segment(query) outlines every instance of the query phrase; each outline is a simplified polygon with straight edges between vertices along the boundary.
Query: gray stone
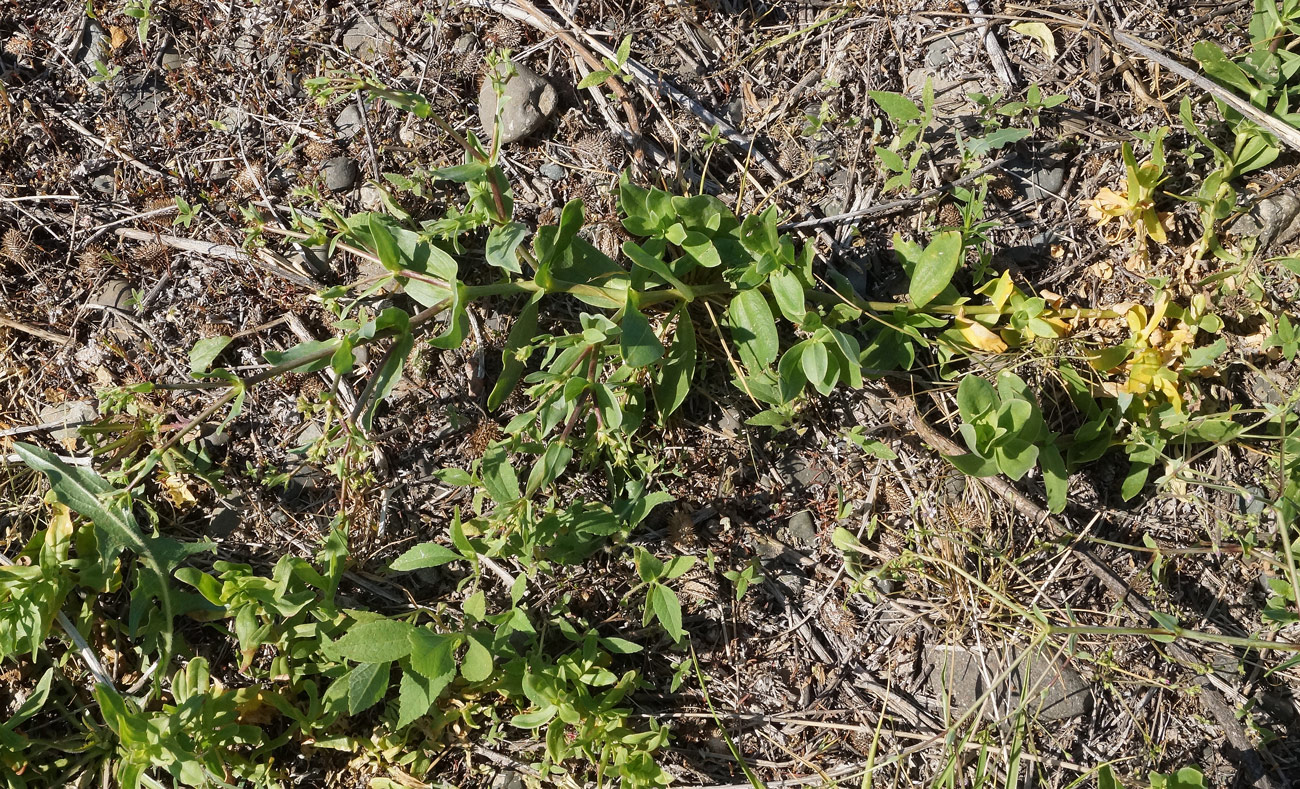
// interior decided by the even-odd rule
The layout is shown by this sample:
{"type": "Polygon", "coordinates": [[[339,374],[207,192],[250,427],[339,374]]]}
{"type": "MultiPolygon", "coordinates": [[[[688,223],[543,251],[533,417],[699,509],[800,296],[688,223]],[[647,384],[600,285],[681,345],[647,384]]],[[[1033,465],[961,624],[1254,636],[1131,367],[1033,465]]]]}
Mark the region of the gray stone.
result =
{"type": "MultiPolygon", "coordinates": [[[[1091,694],[1088,686],[1077,672],[1061,660],[1052,660],[1054,652],[1043,649],[1026,656],[1017,670],[1012,672],[1003,685],[994,689],[983,709],[990,718],[1002,719],[1021,706],[1035,720],[1041,722],[1060,721],[1088,714],[1091,708],[1091,694]]],[[[932,690],[940,703],[949,707],[953,716],[964,714],[989,690],[989,682],[1002,674],[1019,655],[1018,651],[1001,652],[994,650],[982,655],[965,648],[940,645],[928,648],[925,656],[932,690]]]]}
{"type": "Polygon", "coordinates": [[[335,117],[334,126],[343,138],[351,138],[364,131],[364,123],[358,107],[355,102],[351,102],[335,117]]]}
{"type": "Polygon", "coordinates": [[[783,589],[789,598],[796,600],[801,599],[808,580],[804,575],[792,572],[782,572],[777,576],[776,581],[783,589]]]}
{"type": "Polygon", "coordinates": [[[41,424],[55,424],[63,426],[51,431],[52,437],[60,441],[78,438],[77,426],[84,423],[93,422],[98,416],[97,410],[91,402],[78,400],[57,404],[49,404],[43,407],[39,414],[41,424]]]}
{"type": "Polygon", "coordinates": [[[132,290],[130,286],[125,280],[117,279],[111,279],[106,281],[100,291],[90,299],[89,304],[97,306],[114,308],[122,310],[129,310],[132,297],[132,290]]]}
{"type": "Polygon", "coordinates": [[[387,20],[379,21],[369,16],[363,16],[343,34],[342,43],[343,48],[365,62],[371,60],[378,56],[390,53],[394,50],[394,40],[399,31],[395,24],[387,20]]]}
{"type": "Polygon", "coordinates": [[[250,33],[245,33],[237,37],[233,44],[233,48],[237,59],[240,64],[245,67],[250,67],[255,64],[259,45],[259,38],[250,33]]]}
{"type": "Polygon", "coordinates": [[[564,167],[554,162],[549,162],[539,167],[539,174],[543,177],[553,181],[558,181],[563,180],[566,176],[566,171],[564,167]]]}
{"type": "Polygon", "coordinates": [[[815,548],[818,541],[818,529],[812,513],[807,510],[803,510],[794,514],[789,520],[787,526],[791,543],[796,547],[808,549],[815,548]]]}
{"type": "Polygon", "coordinates": [[[364,184],[359,191],[359,199],[362,209],[368,211],[382,211],[384,207],[383,192],[380,188],[370,184],[364,184]]]}
{"type": "Polygon", "coordinates": [[[237,133],[247,132],[253,126],[253,119],[242,108],[235,106],[227,106],[218,114],[218,122],[228,130],[237,133]]]}
{"type": "Polygon", "coordinates": [[[720,109],[723,115],[732,125],[739,126],[743,124],[744,116],[744,102],[742,98],[738,97],[721,105],[720,109]]]}
{"type": "Polygon", "coordinates": [[[1230,231],[1233,235],[1255,237],[1258,241],[1258,249],[1262,250],[1273,244],[1285,244],[1300,235],[1300,199],[1288,193],[1280,193],[1267,198],[1257,203],[1248,214],[1243,215],[1231,225],[1230,231]]]}
{"type": "MultiPolygon", "coordinates": [[[[103,63],[107,66],[110,50],[109,38],[106,32],[98,22],[91,20],[87,25],[80,51],[79,61],[92,74],[97,72],[96,63],[103,63]]],[[[99,83],[93,83],[95,88],[99,88],[99,83]]]]}
{"type": "Polygon", "coordinates": [[[467,32],[457,37],[451,47],[451,52],[459,54],[464,54],[472,51],[478,47],[478,38],[472,33],[467,32]]]}
{"type": "Polygon", "coordinates": [[[123,109],[127,112],[142,119],[159,115],[165,94],[148,76],[138,75],[126,79],[119,85],[118,100],[123,109]]]}
{"type": "Polygon", "coordinates": [[[954,39],[950,37],[943,37],[932,42],[927,48],[925,59],[926,66],[932,69],[938,69],[950,63],[955,53],[954,39]]]}
{"type": "Polygon", "coordinates": [[[494,777],[491,783],[491,789],[527,789],[527,785],[524,780],[521,774],[513,770],[503,769],[494,777]]]}
{"type": "MultiPolygon", "coordinates": [[[[505,83],[500,110],[500,138],[502,143],[512,142],[528,136],[539,129],[558,107],[558,94],[551,84],[527,66],[512,61],[515,72],[505,83]]],[[[484,78],[479,94],[479,116],[483,127],[490,135],[497,121],[498,101],[491,76],[484,78]]],[[[505,73],[505,64],[497,66],[499,75],[505,73]]]]}
{"type": "Polygon", "coordinates": [[[162,53],[160,62],[163,69],[168,70],[175,70],[184,67],[184,59],[175,48],[169,47],[162,53]]]}
{"type": "Polygon", "coordinates": [[[208,537],[223,538],[229,536],[240,523],[240,514],[229,507],[217,507],[212,511],[206,532],[208,537]]]}
{"type": "Polygon", "coordinates": [[[115,178],[110,174],[104,174],[91,179],[91,186],[94,190],[106,196],[111,197],[115,191],[115,178]]]}
{"type": "Polygon", "coordinates": [[[1240,513],[1246,515],[1256,515],[1261,513],[1266,509],[1270,502],[1267,492],[1263,488],[1252,485],[1241,489],[1237,495],[1237,508],[1240,513]]]}
{"type": "Polygon", "coordinates": [[[348,157],[341,156],[330,159],[323,163],[321,173],[327,188],[336,192],[345,191],[352,188],[360,177],[360,172],[356,163],[348,157]]]}

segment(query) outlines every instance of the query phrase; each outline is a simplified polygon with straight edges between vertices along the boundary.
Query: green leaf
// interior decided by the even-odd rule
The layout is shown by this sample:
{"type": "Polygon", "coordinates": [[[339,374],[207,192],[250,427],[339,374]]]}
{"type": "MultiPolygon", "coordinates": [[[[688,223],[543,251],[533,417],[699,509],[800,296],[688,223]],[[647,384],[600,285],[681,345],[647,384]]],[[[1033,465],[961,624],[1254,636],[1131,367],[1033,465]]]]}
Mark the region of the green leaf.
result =
{"type": "Polygon", "coordinates": [[[594,87],[603,83],[612,76],[608,70],[602,69],[590,73],[577,84],[576,89],[581,90],[594,87]]]}
{"type": "Polygon", "coordinates": [[[1068,489],[1069,477],[1067,467],[1064,459],[1057,444],[1052,440],[1042,445],[1039,458],[1039,462],[1043,475],[1049,511],[1055,514],[1062,512],[1068,503],[1068,489]]]}
{"type": "Polygon", "coordinates": [[[494,411],[500,407],[511,394],[524,370],[528,358],[532,352],[532,348],[529,344],[537,331],[538,310],[542,292],[534,294],[524,306],[512,326],[502,353],[502,371],[488,398],[488,410],[494,411]]]}
{"type": "Polygon", "coordinates": [[[550,484],[555,480],[568,464],[572,457],[573,452],[571,448],[564,444],[557,441],[548,445],[542,456],[534,465],[529,477],[525,494],[530,497],[543,487],[550,484]]]}
{"type": "Polygon", "coordinates": [[[410,636],[415,629],[412,624],[383,618],[354,624],[339,638],[335,641],[335,648],[341,656],[358,663],[384,663],[398,660],[408,655],[411,650],[410,636]]]}
{"type": "Polygon", "coordinates": [[[751,372],[757,372],[768,367],[776,360],[779,350],[779,339],[773,315],[766,300],[759,291],[752,289],[739,292],[732,300],[727,314],[732,336],[742,360],[751,372]]]}
{"type": "Polygon", "coordinates": [[[875,149],[877,155],[885,169],[892,173],[902,173],[908,169],[906,163],[898,153],[883,146],[876,146],[875,149]]]}
{"type": "Polygon", "coordinates": [[[68,465],[47,450],[19,442],[14,444],[15,451],[26,465],[44,474],[50,482],[52,493],[60,503],[88,518],[94,523],[102,562],[108,563],[127,547],[141,558],[136,590],[132,595],[127,627],[134,630],[144,613],[144,604],[151,596],[159,601],[162,617],[160,631],[162,649],[158,661],[157,681],[167,676],[170,659],[174,651],[174,600],[170,577],[172,570],[190,555],[211,550],[215,547],[211,542],[183,543],[165,537],[148,537],[140,533],[138,524],[127,506],[128,496],[117,491],[93,471],[68,465]]]}
{"type": "Polygon", "coordinates": [[[916,263],[909,286],[909,297],[916,306],[922,307],[928,304],[948,287],[961,261],[961,254],[963,249],[962,234],[957,231],[949,231],[936,235],[921,254],[916,263]]]}
{"type": "Polygon", "coordinates": [[[190,351],[189,356],[191,373],[197,375],[206,371],[220,354],[232,342],[232,337],[218,336],[198,340],[190,351]]]}
{"type": "Polygon", "coordinates": [[[390,271],[399,272],[405,268],[397,243],[393,235],[380,219],[381,214],[372,214],[368,226],[377,257],[384,268],[390,271]]]}
{"type": "Polygon", "coordinates": [[[621,326],[620,350],[626,363],[637,368],[644,368],[656,362],[663,357],[665,350],[663,345],[655,334],[644,314],[634,307],[631,302],[635,293],[629,290],[621,326]]]}
{"type": "Polygon", "coordinates": [[[696,557],[690,556],[677,556],[672,559],[665,565],[664,574],[664,578],[671,580],[679,577],[686,573],[695,565],[697,561],[696,557]]]}
{"type": "Polygon", "coordinates": [[[868,95],[882,108],[892,121],[899,123],[916,120],[922,117],[922,111],[914,102],[901,94],[885,91],[869,91],[868,95]]]}
{"type": "Polygon", "coordinates": [[[462,676],[469,682],[480,682],[486,680],[492,675],[493,667],[492,653],[473,635],[466,637],[467,649],[461,665],[462,676]]]}
{"type": "Polygon", "coordinates": [[[682,623],[682,614],[680,602],[676,594],[669,588],[661,584],[656,584],[651,593],[651,601],[653,610],[657,619],[674,642],[680,642],[684,634],[682,623]]]}
{"type": "Polygon", "coordinates": [[[788,269],[777,269],[769,278],[769,284],[778,307],[787,320],[795,324],[801,324],[806,314],[804,289],[797,276],[788,269]]]}
{"type": "MultiPolygon", "coordinates": [[[[321,341],[309,341],[301,343],[285,351],[264,351],[263,358],[270,364],[277,367],[286,363],[290,363],[317,353],[332,352],[341,346],[342,341],[338,336],[329,340],[321,341]]],[[[331,357],[327,355],[310,362],[304,362],[302,366],[291,368],[291,372],[308,373],[324,369],[330,365],[331,357]]]]}
{"type": "Polygon", "coordinates": [[[896,460],[898,457],[896,453],[881,441],[873,439],[868,439],[859,435],[850,434],[846,437],[853,443],[866,453],[883,460],[896,460]]]}
{"type": "Polygon", "coordinates": [[[834,381],[827,381],[827,374],[829,366],[829,356],[826,346],[814,339],[805,340],[806,347],[800,359],[803,370],[808,380],[817,385],[828,385],[834,381]]]}
{"type": "Polygon", "coordinates": [[[490,497],[499,504],[505,504],[519,499],[521,495],[517,477],[504,444],[494,442],[485,452],[482,459],[482,481],[490,497]]]}
{"type": "Polygon", "coordinates": [[[354,716],[378,703],[386,693],[389,683],[390,663],[363,663],[354,668],[348,676],[348,706],[349,714],[354,716]]]}
{"type": "Polygon", "coordinates": [[[428,713],[438,694],[432,692],[432,683],[430,679],[412,671],[403,671],[400,682],[397,728],[401,728],[413,722],[428,713]]]}
{"type": "Polygon", "coordinates": [[[515,715],[511,720],[511,725],[519,728],[528,729],[535,729],[546,724],[555,716],[558,711],[557,707],[553,705],[548,705],[533,712],[515,715]]]}
{"type": "Polygon", "coordinates": [[[455,670],[454,650],[456,645],[455,639],[434,633],[424,626],[413,629],[408,635],[411,646],[409,661],[411,668],[432,681],[431,691],[433,698],[454,678],[455,670]]]}
{"type": "Polygon", "coordinates": [[[967,476],[982,477],[995,476],[998,472],[998,466],[994,460],[981,457],[972,453],[962,455],[943,455],[942,457],[967,476]]]}
{"type": "Polygon", "coordinates": [[[517,222],[494,226],[487,239],[485,249],[485,258],[488,263],[510,273],[518,275],[522,273],[516,251],[527,235],[527,229],[524,224],[517,222]]]}
{"type": "Polygon", "coordinates": [[[659,425],[663,425],[668,417],[679,408],[689,393],[696,363],[696,343],[694,329],[686,305],[678,308],[676,329],[672,344],[665,356],[665,362],[658,369],[653,380],[653,390],[659,425]]]}
{"type": "MultiPolygon", "coordinates": [[[[981,421],[988,415],[993,413],[998,408],[999,398],[995,389],[989,382],[977,375],[966,375],[959,385],[956,399],[960,415],[966,423],[975,423],[981,421]]],[[[969,447],[972,451],[976,447],[969,447]]]]}
{"type": "Polygon", "coordinates": [[[460,554],[434,542],[426,542],[411,548],[405,552],[390,564],[390,570],[404,572],[441,566],[451,562],[466,559],[460,554]]]}

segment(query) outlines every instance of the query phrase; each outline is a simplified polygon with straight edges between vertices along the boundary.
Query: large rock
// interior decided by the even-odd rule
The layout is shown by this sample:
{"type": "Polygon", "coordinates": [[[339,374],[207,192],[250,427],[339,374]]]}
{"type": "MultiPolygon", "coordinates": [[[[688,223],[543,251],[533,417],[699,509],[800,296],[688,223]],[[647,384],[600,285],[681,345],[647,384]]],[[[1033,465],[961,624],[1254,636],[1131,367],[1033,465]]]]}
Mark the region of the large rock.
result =
{"type": "Polygon", "coordinates": [[[1249,213],[1242,216],[1231,225],[1230,232],[1237,236],[1249,236],[1257,238],[1259,251],[1273,244],[1286,244],[1300,235],[1300,198],[1288,193],[1283,192],[1264,199],[1258,202],[1249,213]]]}
{"type": "MultiPolygon", "coordinates": [[[[512,61],[515,72],[505,83],[500,108],[500,139],[502,143],[514,142],[537,131],[555,111],[558,105],[558,95],[555,89],[548,81],[526,66],[512,61]]],[[[490,75],[485,77],[479,92],[479,115],[483,127],[490,137],[497,119],[498,99],[490,75]]],[[[502,64],[496,67],[499,73],[504,75],[506,66],[502,64]]]]}
{"type": "MultiPolygon", "coordinates": [[[[1053,660],[1054,650],[1040,649],[1024,657],[1017,670],[1010,673],[1004,683],[995,688],[983,708],[987,716],[1002,719],[1022,706],[1031,719],[1041,722],[1060,721],[1084,715],[1090,711],[1092,701],[1089,687],[1078,673],[1061,659],[1053,660]]],[[[981,654],[962,647],[936,646],[927,650],[926,659],[932,690],[940,703],[949,706],[954,717],[964,714],[989,691],[989,683],[1000,676],[1021,654],[1017,650],[996,651],[981,654]]]]}

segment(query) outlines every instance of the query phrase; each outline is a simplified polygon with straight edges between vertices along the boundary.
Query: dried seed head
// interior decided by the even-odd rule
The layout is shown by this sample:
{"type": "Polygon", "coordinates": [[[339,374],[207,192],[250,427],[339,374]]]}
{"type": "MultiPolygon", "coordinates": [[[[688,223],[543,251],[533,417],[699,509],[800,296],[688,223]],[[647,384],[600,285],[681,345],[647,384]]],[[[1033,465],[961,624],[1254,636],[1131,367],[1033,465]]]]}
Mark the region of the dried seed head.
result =
{"type": "Polygon", "coordinates": [[[14,262],[20,262],[24,260],[33,245],[23,233],[16,229],[11,228],[3,234],[2,244],[4,256],[14,262]]]}
{"type": "Polygon", "coordinates": [[[339,155],[339,150],[337,146],[330,142],[317,140],[312,140],[303,147],[303,153],[306,158],[312,161],[319,162],[335,157],[339,155]]]}
{"type": "Polygon", "coordinates": [[[289,372],[283,374],[280,378],[281,385],[288,391],[296,393],[300,390],[306,378],[304,374],[293,372],[289,372]]]}
{"type": "Polygon", "coordinates": [[[467,439],[465,451],[467,458],[472,459],[480,458],[491,443],[499,437],[500,430],[497,424],[489,419],[483,419],[475,428],[467,439]]]}
{"type": "Polygon", "coordinates": [[[942,227],[960,227],[962,224],[962,216],[961,211],[956,204],[949,202],[945,202],[940,207],[938,213],[938,224],[942,227]]]}
{"type": "Polygon", "coordinates": [[[622,146],[616,145],[612,135],[607,132],[584,135],[577,143],[576,147],[586,160],[584,163],[588,163],[600,169],[614,169],[621,163],[623,151],[622,146]]]}
{"type": "Polygon", "coordinates": [[[8,54],[15,56],[23,56],[31,54],[34,48],[31,38],[23,34],[15,34],[6,41],[4,51],[8,54]]]}
{"type": "Polygon", "coordinates": [[[231,327],[226,324],[204,321],[198,324],[197,329],[198,333],[204,338],[208,338],[221,336],[225,336],[231,327]]]}
{"type": "Polygon", "coordinates": [[[243,194],[249,194],[257,191],[260,184],[265,184],[265,170],[260,163],[253,162],[248,164],[232,181],[235,190],[243,194]]]}
{"type": "Polygon", "coordinates": [[[485,38],[500,48],[514,49],[523,43],[523,31],[519,24],[511,20],[505,19],[500,19],[487,30],[485,38]]]}
{"type": "Polygon", "coordinates": [[[679,508],[673,512],[668,519],[667,528],[669,540],[673,546],[679,550],[687,550],[698,546],[698,540],[695,530],[692,515],[684,508],[679,508]]]}
{"type": "Polygon", "coordinates": [[[995,179],[990,183],[989,193],[1003,203],[1009,203],[1013,202],[1017,199],[1018,195],[1015,185],[1010,177],[1005,173],[999,173],[995,179]]]}
{"type": "Polygon", "coordinates": [[[144,267],[151,268],[165,263],[168,258],[168,246],[159,242],[151,242],[135,250],[132,256],[134,262],[144,267]]]}
{"type": "Polygon", "coordinates": [[[106,251],[100,245],[92,245],[81,252],[78,256],[78,262],[80,271],[83,276],[92,277],[107,261],[106,251]]]}
{"type": "Polygon", "coordinates": [[[319,376],[312,375],[304,378],[299,387],[299,394],[307,400],[314,400],[320,397],[325,391],[325,385],[319,376]]]}
{"type": "Polygon", "coordinates": [[[167,225],[171,216],[177,212],[177,205],[174,198],[164,197],[159,197],[147,201],[144,205],[144,213],[151,213],[157,211],[163,212],[154,215],[149,219],[156,225],[167,225]]]}

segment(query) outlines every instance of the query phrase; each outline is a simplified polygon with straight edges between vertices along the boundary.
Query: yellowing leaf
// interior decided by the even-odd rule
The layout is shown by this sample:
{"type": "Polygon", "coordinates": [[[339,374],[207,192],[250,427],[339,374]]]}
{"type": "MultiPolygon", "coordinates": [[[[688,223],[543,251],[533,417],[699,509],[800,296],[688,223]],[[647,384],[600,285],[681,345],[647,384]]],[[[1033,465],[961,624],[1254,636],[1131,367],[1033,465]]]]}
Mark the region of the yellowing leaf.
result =
{"type": "Polygon", "coordinates": [[[984,325],[959,316],[955,321],[955,325],[964,340],[973,346],[981,350],[992,353],[1000,353],[1006,351],[1008,347],[1001,337],[984,325]]]}
{"type": "Polygon", "coordinates": [[[110,35],[110,48],[115,51],[125,44],[129,41],[129,36],[127,32],[124,28],[117,26],[111,26],[109,31],[110,35]]]}
{"type": "Polygon", "coordinates": [[[199,502],[181,475],[167,475],[161,479],[162,491],[177,509],[188,509],[199,502]]]}
{"type": "Polygon", "coordinates": [[[1012,30],[1035,40],[1043,50],[1044,54],[1049,61],[1054,61],[1058,54],[1052,33],[1046,24],[1039,22],[1022,22],[1010,25],[1012,30]]]}

